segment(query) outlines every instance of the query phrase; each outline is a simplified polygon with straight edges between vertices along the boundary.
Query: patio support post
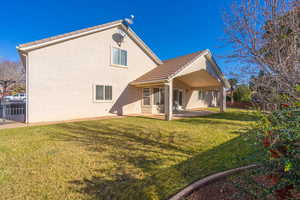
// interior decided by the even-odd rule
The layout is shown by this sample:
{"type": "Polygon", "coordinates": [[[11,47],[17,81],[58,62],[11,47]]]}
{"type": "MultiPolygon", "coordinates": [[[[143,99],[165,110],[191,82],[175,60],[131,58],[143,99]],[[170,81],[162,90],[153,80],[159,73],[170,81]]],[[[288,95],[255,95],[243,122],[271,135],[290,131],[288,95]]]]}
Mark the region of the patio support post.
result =
{"type": "Polygon", "coordinates": [[[173,80],[171,79],[167,84],[166,82],[164,86],[165,90],[165,106],[164,110],[165,114],[165,120],[172,120],[173,104],[173,80]]]}
{"type": "Polygon", "coordinates": [[[219,91],[220,91],[219,103],[220,107],[220,112],[225,112],[226,110],[226,92],[224,87],[222,87],[224,86],[220,87],[219,91]]]}

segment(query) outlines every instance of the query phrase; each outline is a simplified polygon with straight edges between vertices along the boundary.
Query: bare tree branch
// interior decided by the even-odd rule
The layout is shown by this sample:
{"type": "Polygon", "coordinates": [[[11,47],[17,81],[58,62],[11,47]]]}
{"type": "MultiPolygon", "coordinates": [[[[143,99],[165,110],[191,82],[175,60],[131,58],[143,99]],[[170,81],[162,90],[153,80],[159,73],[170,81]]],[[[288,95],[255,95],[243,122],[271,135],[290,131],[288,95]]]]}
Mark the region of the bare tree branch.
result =
{"type": "Polygon", "coordinates": [[[2,90],[2,96],[6,94],[7,90],[15,84],[24,83],[25,79],[25,70],[21,64],[20,62],[15,62],[6,60],[0,62],[0,87],[2,90]]]}
{"type": "Polygon", "coordinates": [[[264,102],[280,102],[286,100],[282,96],[288,96],[290,100],[296,99],[297,92],[295,88],[300,82],[300,19],[300,8],[299,0],[241,0],[241,2],[233,4],[230,11],[224,14],[225,32],[225,39],[228,45],[232,47],[232,52],[226,56],[229,60],[238,62],[242,64],[241,71],[245,69],[252,73],[262,71],[264,75],[256,78],[252,80],[253,88],[258,96],[257,98],[264,102]]]}

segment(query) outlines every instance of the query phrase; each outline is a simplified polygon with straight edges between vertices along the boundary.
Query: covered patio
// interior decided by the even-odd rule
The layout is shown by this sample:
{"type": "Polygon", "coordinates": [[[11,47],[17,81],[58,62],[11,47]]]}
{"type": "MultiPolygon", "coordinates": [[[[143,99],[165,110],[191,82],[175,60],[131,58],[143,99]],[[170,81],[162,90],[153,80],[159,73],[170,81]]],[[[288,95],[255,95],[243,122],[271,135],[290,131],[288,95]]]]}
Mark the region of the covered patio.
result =
{"type": "Polygon", "coordinates": [[[209,107],[215,107],[219,106],[221,112],[226,112],[226,97],[225,88],[230,86],[208,50],[206,50],[165,61],[163,64],[140,77],[131,83],[131,85],[140,88],[142,100],[141,103],[141,108],[142,114],[164,114],[164,118],[171,121],[173,117],[184,116],[195,116],[203,114],[199,111],[193,111],[193,109],[209,107]]]}

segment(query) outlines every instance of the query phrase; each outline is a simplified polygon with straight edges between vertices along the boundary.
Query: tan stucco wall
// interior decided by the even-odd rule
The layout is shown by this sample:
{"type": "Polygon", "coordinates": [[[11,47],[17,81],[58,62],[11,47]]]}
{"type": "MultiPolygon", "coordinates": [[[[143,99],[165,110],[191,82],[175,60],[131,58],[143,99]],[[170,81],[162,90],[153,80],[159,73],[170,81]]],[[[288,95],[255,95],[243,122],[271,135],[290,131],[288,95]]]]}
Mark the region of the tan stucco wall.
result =
{"type": "MultiPolygon", "coordinates": [[[[211,93],[206,93],[206,94],[203,100],[201,98],[199,101],[198,96],[198,90],[190,90],[187,94],[186,98],[189,99],[185,102],[187,102],[186,107],[186,109],[190,109],[206,107],[213,107],[218,106],[218,96],[212,96],[211,93]]],[[[217,95],[219,95],[218,93],[217,95]]]]}
{"type": "MultiPolygon", "coordinates": [[[[217,106],[217,98],[213,98],[210,94],[206,94],[204,98],[204,100],[199,100],[198,97],[198,89],[196,89],[191,88],[186,85],[182,82],[180,80],[174,79],[173,82],[173,87],[175,88],[182,89],[184,98],[183,99],[183,104],[185,108],[185,109],[189,109],[205,107],[213,106],[217,106]]],[[[205,88],[199,88],[199,89],[206,90],[208,90],[205,88]]],[[[213,90],[218,90],[217,88],[213,90]]]]}
{"type": "MultiPolygon", "coordinates": [[[[210,76],[214,77],[215,80],[210,82],[208,78],[207,78],[205,74],[202,74],[198,77],[193,76],[193,83],[196,84],[198,83],[201,87],[197,88],[197,89],[193,88],[186,87],[186,85],[181,85],[180,87],[188,90],[184,90],[184,100],[185,104],[184,104],[186,109],[200,108],[202,107],[217,106],[218,97],[214,97],[210,95],[212,94],[207,93],[205,96],[204,100],[199,100],[198,97],[198,89],[199,89],[206,90],[207,90],[208,85],[210,88],[213,84],[214,85],[213,90],[214,90],[218,91],[218,87],[220,87],[221,83],[221,81],[213,68],[206,58],[203,56],[204,57],[200,57],[191,64],[191,66],[187,67],[187,68],[176,75],[176,79],[174,79],[174,87],[180,83],[177,79],[181,80],[181,83],[183,83],[183,80],[187,79],[188,80],[188,76],[193,74],[199,72],[199,70],[205,70],[210,76]],[[182,77],[187,77],[187,78],[182,79],[182,77]],[[203,82],[202,78],[206,80],[203,82]]],[[[209,89],[212,90],[212,88],[209,89]]]]}
{"type": "Polygon", "coordinates": [[[217,79],[219,80],[219,79],[215,71],[209,62],[205,57],[206,56],[201,56],[192,63],[191,63],[189,67],[186,68],[176,75],[176,77],[182,76],[193,72],[201,70],[205,70],[207,71],[213,76],[217,79]]]}
{"type": "Polygon", "coordinates": [[[120,48],[127,50],[128,56],[128,68],[123,68],[111,66],[111,47],[118,45],[112,40],[112,36],[117,30],[117,28],[107,30],[35,50],[28,53],[28,82],[27,86],[28,90],[28,122],[35,122],[65,120],[80,118],[93,117],[114,114],[120,114],[141,113],[141,96],[140,89],[128,86],[128,83],[156,66],[153,60],[143,52],[141,48],[137,46],[135,42],[128,37],[126,37],[120,48]],[[93,84],[105,84],[113,86],[113,100],[110,102],[95,103],[93,97],[93,84]]]}

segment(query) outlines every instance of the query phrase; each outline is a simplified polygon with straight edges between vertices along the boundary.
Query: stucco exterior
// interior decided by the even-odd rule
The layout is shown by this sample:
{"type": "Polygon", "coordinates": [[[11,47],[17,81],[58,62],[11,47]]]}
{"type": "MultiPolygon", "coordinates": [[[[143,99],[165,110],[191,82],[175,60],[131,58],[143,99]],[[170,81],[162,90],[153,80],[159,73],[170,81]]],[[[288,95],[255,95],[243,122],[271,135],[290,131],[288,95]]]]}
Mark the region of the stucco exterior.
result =
{"type": "Polygon", "coordinates": [[[127,50],[128,54],[128,67],[119,67],[111,65],[111,47],[119,47],[111,37],[119,28],[113,28],[107,30],[52,45],[32,51],[28,53],[28,89],[28,122],[55,121],[100,116],[114,114],[120,114],[141,113],[139,89],[129,86],[130,82],[158,65],[129,37],[126,37],[120,48],[127,50]],[[113,100],[110,102],[95,102],[93,96],[93,86],[96,84],[107,84],[113,86],[113,100]]]}
{"type": "MultiPolygon", "coordinates": [[[[131,82],[154,69],[163,66],[163,62],[152,52],[132,30],[121,21],[117,21],[104,26],[97,26],[89,29],[72,32],[66,36],[62,35],[22,45],[18,49],[22,60],[26,67],[26,83],[27,97],[26,122],[31,123],[36,122],[57,121],[113,115],[121,115],[145,113],[154,114],[172,110],[172,89],[179,89],[183,95],[183,109],[189,109],[211,106],[217,106],[218,102],[217,91],[225,86],[215,68],[211,65],[206,56],[200,56],[187,66],[177,73],[168,80],[158,80],[154,82],[136,85],[131,82]],[[106,101],[95,101],[95,85],[112,85],[112,100],[106,101]],[[112,65],[112,50],[113,46],[127,51],[127,67],[112,65]],[[164,89],[169,88],[166,98],[168,104],[156,106],[153,102],[153,90],[156,86],[164,89]],[[198,94],[198,89],[215,91],[214,96],[210,95],[199,101],[198,94]],[[150,105],[143,105],[143,88],[150,88],[150,105]],[[121,32],[126,34],[124,41],[116,43],[113,35],[121,32]]],[[[210,51],[202,51],[208,55],[210,51]]],[[[199,55],[194,53],[193,57],[199,55]]]]}

